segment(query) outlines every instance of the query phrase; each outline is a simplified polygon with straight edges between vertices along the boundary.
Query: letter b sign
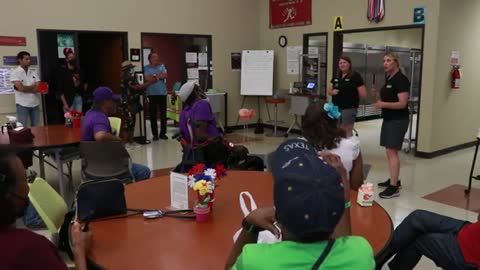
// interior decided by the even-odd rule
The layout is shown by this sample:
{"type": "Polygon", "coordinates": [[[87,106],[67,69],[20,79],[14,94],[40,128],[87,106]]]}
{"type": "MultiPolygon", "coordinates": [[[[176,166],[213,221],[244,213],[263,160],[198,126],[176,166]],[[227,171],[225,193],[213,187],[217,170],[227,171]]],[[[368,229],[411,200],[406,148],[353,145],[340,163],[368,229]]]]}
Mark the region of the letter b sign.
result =
{"type": "Polygon", "coordinates": [[[413,22],[415,24],[425,24],[426,12],[426,7],[416,7],[415,9],[414,7],[413,22]]]}

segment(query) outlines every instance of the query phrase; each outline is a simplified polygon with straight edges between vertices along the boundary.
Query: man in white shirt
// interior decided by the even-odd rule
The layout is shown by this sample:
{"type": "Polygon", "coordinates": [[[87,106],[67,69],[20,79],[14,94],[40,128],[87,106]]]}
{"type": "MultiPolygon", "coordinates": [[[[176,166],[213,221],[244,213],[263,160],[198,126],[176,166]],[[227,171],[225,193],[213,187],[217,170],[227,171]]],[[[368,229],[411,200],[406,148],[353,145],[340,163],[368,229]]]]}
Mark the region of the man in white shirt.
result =
{"type": "Polygon", "coordinates": [[[10,73],[10,81],[14,84],[17,115],[17,120],[25,126],[27,126],[28,117],[30,120],[30,126],[35,126],[39,125],[40,115],[39,107],[40,103],[38,91],[38,83],[39,79],[35,71],[31,70],[30,67],[31,58],[29,52],[23,51],[17,54],[17,59],[20,65],[10,73]]]}

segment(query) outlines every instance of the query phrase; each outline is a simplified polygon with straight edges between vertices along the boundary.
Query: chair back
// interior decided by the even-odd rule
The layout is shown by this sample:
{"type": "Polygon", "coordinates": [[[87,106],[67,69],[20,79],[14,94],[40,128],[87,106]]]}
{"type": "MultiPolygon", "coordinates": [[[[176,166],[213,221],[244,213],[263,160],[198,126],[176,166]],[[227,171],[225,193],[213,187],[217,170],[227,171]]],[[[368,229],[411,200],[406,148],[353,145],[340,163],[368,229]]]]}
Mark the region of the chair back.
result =
{"type": "Polygon", "coordinates": [[[274,157],[275,151],[273,152],[271,152],[266,155],[266,167],[267,171],[271,171],[273,170],[274,162],[274,157]]]}
{"type": "Polygon", "coordinates": [[[181,82],[175,82],[175,83],[172,88],[172,90],[176,92],[179,91],[182,85],[181,82]]]}
{"type": "Polygon", "coordinates": [[[82,159],[82,173],[98,178],[114,178],[121,175],[131,174],[130,167],[130,156],[124,146],[119,142],[82,142],[80,145],[80,155],[82,159]]]}
{"type": "Polygon", "coordinates": [[[64,200],[44,179],[37,177],[34,182],[30,186],[29,198],[33,206],[47,227],[48,230],[53,234],[58,233],[61,226],[64,220],[65,215],[68,210],[68,208],[64,200]]]}
{"type": "Polygon", "coordinates": [[[110,125],[116,136],[120,136],[120,133],[122,121],[121,118],[115,117],[109,117],[109,119],[110,125]]]}

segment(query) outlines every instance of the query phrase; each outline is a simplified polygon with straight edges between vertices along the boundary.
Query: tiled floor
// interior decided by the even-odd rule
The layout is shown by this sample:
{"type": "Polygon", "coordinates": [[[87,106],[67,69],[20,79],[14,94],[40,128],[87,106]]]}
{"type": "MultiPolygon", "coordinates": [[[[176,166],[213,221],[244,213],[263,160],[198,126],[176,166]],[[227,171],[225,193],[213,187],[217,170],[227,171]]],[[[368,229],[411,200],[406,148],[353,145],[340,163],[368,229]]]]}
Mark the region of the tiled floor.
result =
{"type": "MultiPolygon", "coordinates": [[[[478,213],[423,198],[425,196],[453,185],[465,185],[467,180],[473,154],[473,148],[464,150],[429,160],[415,158],[412,153],[408,154],[401,153],[402,166],[401,171],[401,178],[403,187],[400,197],[388,200],[381,199],[376,196],[377,201],[387,210],[396,226],[412,211],[416,209],[425,209],[456,218],[472,221],[476,221],[478,213]]],[[[362,152],[365,163],[372,165],[367,181],[376,183],[388,179],[388,169],[384,150],[378,145],[381,120],[372,120],[355,124],[362,143],[362,152]]],[[[174,140],[153,142],[149,145],[136,147],[129,150],[135,162],[145,164],[154,169],[160,169],[174,167],[179,161],[181,156],[179,143],[174,140]]],[[[249,139],[244,143],[253,154],[266,154],[274,150],[278,144],[282,142],[285,138],[275,138],[253,134],[253,129],[250,129],[248,135],[249,139]]],[[[437,269],[432,262],[423,258],[417,269],[437,269]]],[[[53,169],[47,169],[47,180],[51,182],[53,186],[57,186],[53,169]]],[[[236,131],[234,138],[241,141],[243,131],[236,131]]],[[[78,184],[79,161],[75,165],[76,178],[75,182],[78,184]]],[[[168,135],[170,136],[177,132],[177,128],[168,128],[168,135]]],[[[480,183],[474,183],[473,187],[480,188],[480,183]]]]}

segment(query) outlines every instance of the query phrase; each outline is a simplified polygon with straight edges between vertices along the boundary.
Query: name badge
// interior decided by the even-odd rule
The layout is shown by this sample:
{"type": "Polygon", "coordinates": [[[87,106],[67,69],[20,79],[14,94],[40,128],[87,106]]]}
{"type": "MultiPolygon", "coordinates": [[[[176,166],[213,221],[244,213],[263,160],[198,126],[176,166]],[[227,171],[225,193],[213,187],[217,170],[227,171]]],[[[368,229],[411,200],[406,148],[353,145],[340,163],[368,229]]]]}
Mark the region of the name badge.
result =
{"type": "Polygon", "coordinates": [[[392,85],[387,85],[386,88],[391,89],[392,87],[392,85]]]}
{"type": "Polygon", "coordinates": [[[351,80],[348,78],[344,80],[347,82],[349,82],[351,80]]]}

